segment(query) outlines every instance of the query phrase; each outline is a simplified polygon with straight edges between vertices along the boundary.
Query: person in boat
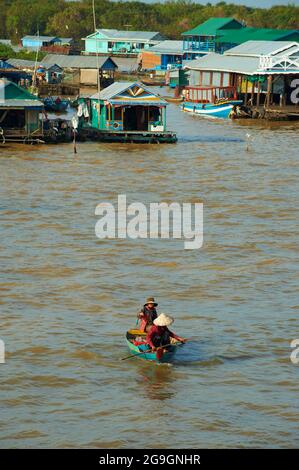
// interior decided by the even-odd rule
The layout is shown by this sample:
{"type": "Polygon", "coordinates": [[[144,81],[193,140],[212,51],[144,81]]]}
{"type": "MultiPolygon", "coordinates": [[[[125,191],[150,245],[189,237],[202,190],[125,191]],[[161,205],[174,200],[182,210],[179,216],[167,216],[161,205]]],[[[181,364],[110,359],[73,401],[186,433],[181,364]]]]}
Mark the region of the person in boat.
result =
{"type": "Polygon", "coordinates": [[[153,325],[153,321],[157,318],[157,314],[156,307],[159,305],[155,301],[154,297],[149,297],[141,310],[138,314],[138,317],[140,321],[141,319],[140,327],[140,331],[144,332],[149,330],[149,328],[153,325]]]}
{"type": "Polygon", "coordinates": [[[171,343],[171,338],[184,343],[188,340],[177,335],[167,328],[174,322],[174,319],[164,313],[162,313],[153,321],[153,325],[150,329],[148,333],[146,338],[146,342],[151,348],[154,351],[171,343]]]}

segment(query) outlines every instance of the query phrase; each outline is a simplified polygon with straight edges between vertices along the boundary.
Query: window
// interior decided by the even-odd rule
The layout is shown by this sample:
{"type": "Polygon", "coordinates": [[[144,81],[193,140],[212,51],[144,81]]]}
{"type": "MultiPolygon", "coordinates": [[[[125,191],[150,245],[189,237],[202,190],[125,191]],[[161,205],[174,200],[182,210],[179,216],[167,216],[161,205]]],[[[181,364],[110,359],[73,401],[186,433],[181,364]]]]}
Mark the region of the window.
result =
{"type": "Polygon", "coordinates": [[[114,110],[114,120],[117,121],[121,121],[122,119],[122,108],[120,107],[115,107],[114,110]]]}

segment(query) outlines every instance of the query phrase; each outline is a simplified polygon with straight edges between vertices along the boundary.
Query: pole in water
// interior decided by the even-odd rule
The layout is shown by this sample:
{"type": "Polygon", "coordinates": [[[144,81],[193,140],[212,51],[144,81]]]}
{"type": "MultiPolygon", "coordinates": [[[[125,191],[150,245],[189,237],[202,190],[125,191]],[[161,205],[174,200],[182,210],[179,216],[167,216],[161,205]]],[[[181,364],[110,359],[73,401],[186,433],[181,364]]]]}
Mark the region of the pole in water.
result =
{"type": "Polygon", "coordinates": [[[72,119],[73,135],[73,148],[74,154],[77,154],[76,139],[76,135],[78,127],[79,121],[78,123],[78,118],[75,116],[74,115],[72,119]]]}
{"type": "Polygon", "coordinates": [[[74,154],[77,154],[76,141],[76,129],[73,129],[73,146],[74,154]]]}

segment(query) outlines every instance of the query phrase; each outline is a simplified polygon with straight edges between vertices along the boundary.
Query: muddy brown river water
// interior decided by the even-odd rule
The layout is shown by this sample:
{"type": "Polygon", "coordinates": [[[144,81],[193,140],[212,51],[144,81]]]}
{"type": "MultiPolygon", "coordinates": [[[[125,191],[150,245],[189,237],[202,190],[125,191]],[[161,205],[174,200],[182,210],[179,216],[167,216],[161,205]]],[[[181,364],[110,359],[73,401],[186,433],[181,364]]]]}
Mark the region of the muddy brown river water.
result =
{"type": "Polygon", "coordinates": [[[209,447],[295,447],[299,445],[299,366],[290,361],[290,341],[299,337],[298,262],[298,220],[299,216],[298,165],[299,124],[283,123],[214,121],[187,116],[174,105],[169,105],[168,127],[178,132],[178,143],[174,145],[127,145],[91,143],[79,143],[76,156],[71,145],[51,146],[23,146],[5,145],[0,148],[0,263],[0,338],[5,341],[6,363],[0,365],[0,447],[196,448],[209,447]],[[204,202],[204,244],[200,250],[184,250],[182,240],[98,240],[95,235],[95,206],[104,201],[116,203],[118,194],[126,194],[129,202],[204,202]],[[157,366],[136,359],[119,361],[128,354],[124,339],[126,328],[134,326],[137,311],[146,296],[158,298],[160,311],[169,313],[177,319],[172,329],[191,340],[179,350],[173,364],[157,366]]]}

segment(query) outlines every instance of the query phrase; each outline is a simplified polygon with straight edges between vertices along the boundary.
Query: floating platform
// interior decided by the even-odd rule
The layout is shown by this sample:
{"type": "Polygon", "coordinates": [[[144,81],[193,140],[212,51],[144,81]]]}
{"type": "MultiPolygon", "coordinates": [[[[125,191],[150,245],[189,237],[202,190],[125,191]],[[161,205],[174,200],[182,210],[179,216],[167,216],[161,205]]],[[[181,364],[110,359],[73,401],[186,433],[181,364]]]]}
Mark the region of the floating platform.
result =
{"type": "Polygon", "coordinates": [[[169,131],[158,132],[156,131],[120,131],[100,130],[92,128],[84,128],[79,131],[80,138],[83,138],[87,140],[91,140],[105,142],[137,143],[149,143],[153,144],[168,143],[177,143],[177,136],[175,132],[169,131]]]}

